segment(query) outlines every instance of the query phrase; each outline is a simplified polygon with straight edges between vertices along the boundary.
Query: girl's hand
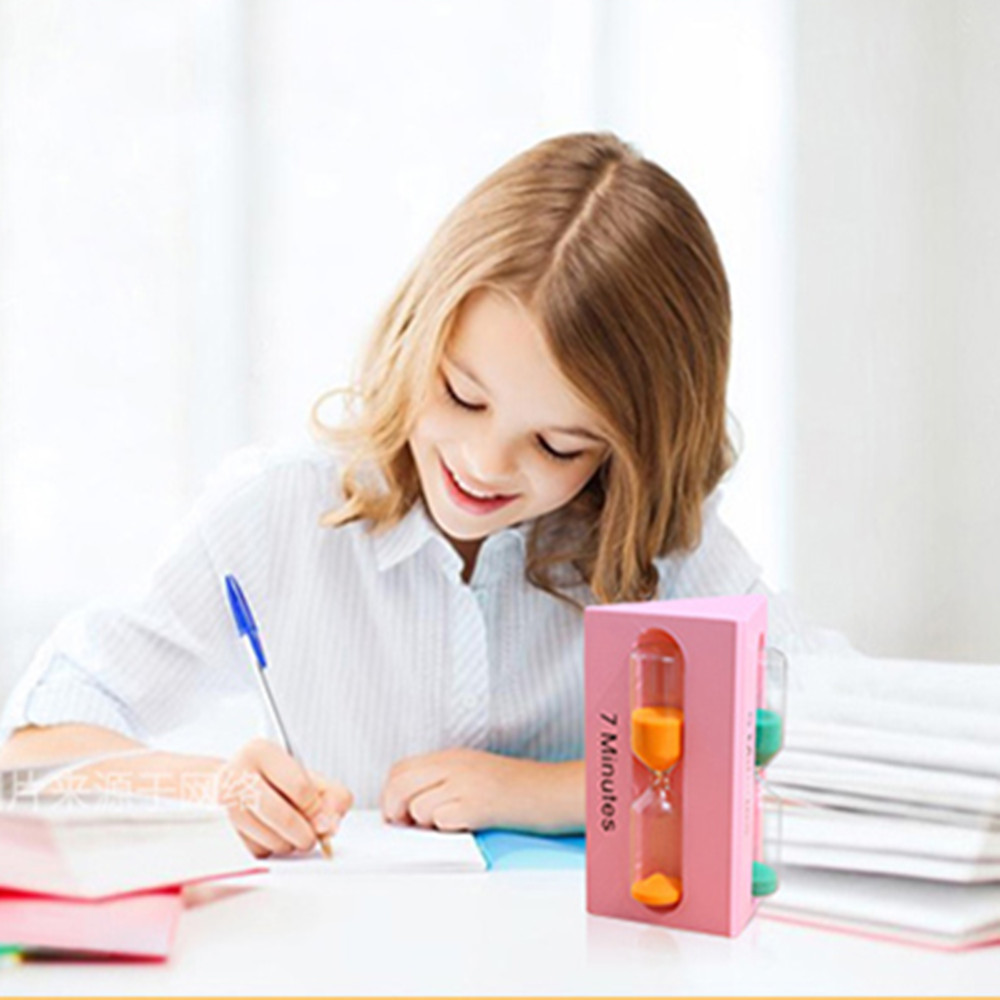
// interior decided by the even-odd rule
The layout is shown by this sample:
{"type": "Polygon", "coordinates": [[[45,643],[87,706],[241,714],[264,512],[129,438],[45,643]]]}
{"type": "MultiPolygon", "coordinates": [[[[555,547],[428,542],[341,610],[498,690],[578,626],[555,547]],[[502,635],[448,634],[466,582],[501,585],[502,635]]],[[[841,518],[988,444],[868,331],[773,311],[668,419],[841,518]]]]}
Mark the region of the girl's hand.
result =
{"type": "Polygon", "coordinates": [[[205,802],[217,801],[227,807],[231,821],[253,854],[258,857],[314,848],[319,836],[334,832],[354,800],[346,788],[307,771],[277,744],[259,739],[250,742],[229,760],[159,751],[98,727],[66,726],[39,735],[29,730],[20,743],[27,744],[23,759],[13,758],[22,767],[27,761],[57,759],[87,751],[109,751],[101,760],[74,769],[48,783],[43,790],[46,794],[129,793],[154,798],[161,796],[205,802]],[[43,743],[41,753],[32,751],[32,740],[43,743]],[[41,738],[48,737],[48,749],[41,738]]]}
{"type": "Polygon", "coordinates": [[[278,744],[259,738],[247,744],[219,769],[216,779],[218,801],[227,807],[231,821],[255,857],[312,850],[321,836],[335,833],[342,818],[351,807],[353,796],[346,788],[305,769],[278,744]]]}
{"type": "Polygon", "coordinates": [[[381,800],[382,813],[386,821],[451,831],[501,827],[551,833],[583,829],[583,762],[544,763],[463,748],[405,758],[393,766],[384,785],[381,800]]]}

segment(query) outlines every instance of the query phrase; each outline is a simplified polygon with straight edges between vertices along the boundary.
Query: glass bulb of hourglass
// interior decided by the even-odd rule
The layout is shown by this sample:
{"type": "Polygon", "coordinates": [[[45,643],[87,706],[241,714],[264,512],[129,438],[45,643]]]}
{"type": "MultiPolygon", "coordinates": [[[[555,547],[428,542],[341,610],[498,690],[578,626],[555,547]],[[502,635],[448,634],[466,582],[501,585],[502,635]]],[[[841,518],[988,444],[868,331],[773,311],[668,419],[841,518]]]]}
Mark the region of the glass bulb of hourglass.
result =
{"type": "Polygon", "coordinates": [[[673,637],[656,629],[642,633],[630,656],[630,681],[631,749],[634,756],[633,778],[636,797],[630,808],[630,847],[629,870],[632,897],[643,905],[670,910],[679,904],[682,894],[681,871],[681,804],[677,789],[672,788],[671,773],[681,760],[683,723],[683,654],[673,637]]]}
{"type": "Polygon", "coordinates": [[[639,798],[633,803],[631,828],[633,840],[631,854],[633,860],[632,883],[632,895],[638,901],[652,906],[665,907],[676,905],[680,898],[681,846],[680,814],[673,800],[669,771],[653,771],[651,783],[639,798]]]}
{"type": "MultiPolygon", "coordinates": [[[[675,812],[672,796],[669,772],[654,772],[651,784],[636,802],[637,812],[644,817],[648,837],[656,841],[653,850],[654,855],[664,861],[673,853],[662,846],[660,834],[664,832],[664,827],[671,823],[675,812]]],[[[669,866],[653,864],[653,867],[662,871],[669,866]]]]}
{"type": "Polygon", "coordinates": [[[668,771],[658,772],[654,772],[652,782],[648,791],[655,800],[658,808],[664,813],[672,811],[670,775],[668,771]]]}

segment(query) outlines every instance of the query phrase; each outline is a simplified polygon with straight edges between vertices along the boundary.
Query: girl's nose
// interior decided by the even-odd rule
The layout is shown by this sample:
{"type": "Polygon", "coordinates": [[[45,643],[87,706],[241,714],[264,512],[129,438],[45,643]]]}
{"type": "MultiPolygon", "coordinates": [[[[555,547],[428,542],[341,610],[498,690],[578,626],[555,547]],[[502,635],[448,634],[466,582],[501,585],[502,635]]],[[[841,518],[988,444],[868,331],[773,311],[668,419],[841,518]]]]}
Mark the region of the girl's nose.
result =
{"type": "Polygon", "coordinates": [[[466,449],[466,474],[474,480],[466,485],[483,492],[500,493],[513,491],[513,482],[516,470],[516,461],[514,449],[510,444],[482,439],[466,449]]]}

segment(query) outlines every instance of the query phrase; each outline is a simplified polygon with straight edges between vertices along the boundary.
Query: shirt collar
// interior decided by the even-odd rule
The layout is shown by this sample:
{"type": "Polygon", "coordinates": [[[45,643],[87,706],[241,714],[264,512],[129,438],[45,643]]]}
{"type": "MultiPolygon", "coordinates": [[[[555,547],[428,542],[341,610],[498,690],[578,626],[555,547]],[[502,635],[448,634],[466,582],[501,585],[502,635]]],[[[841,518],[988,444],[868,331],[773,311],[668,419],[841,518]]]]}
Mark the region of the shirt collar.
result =
{"type": "Polygon", "coordinates": [[[382,572],[412,557],[438,534],[425,509],[422,501],[418,500],[396,525],[375,535],[373,539],[377,568],[382,572]]]}
{"type": "MultiPolygon", "coordinates": [[[[418,499],[407,513],[394,527],[373,536],[373,543],[378,571],[385,571],[413,557],[429,543],[434,543],[442,554],[442,566],[456,574],[461,573],[462,559],[431,519],[422,500],[418,499]]],[[[502,530],[486,538],[477,558],[474,578],[480,576],[479,568],[492,564],[494,558],[503,552],[512,551],[523,557],[532,523],[528,521],[502,530]]]]}
{"type": "Polygon", "coordinates": [[[490,536],[484,540],[479,550],[470,583],[474,588],[493,584],[515,572],[523,576],[527,541],[532,522],[526,522],[502,530],[490,536]]]}

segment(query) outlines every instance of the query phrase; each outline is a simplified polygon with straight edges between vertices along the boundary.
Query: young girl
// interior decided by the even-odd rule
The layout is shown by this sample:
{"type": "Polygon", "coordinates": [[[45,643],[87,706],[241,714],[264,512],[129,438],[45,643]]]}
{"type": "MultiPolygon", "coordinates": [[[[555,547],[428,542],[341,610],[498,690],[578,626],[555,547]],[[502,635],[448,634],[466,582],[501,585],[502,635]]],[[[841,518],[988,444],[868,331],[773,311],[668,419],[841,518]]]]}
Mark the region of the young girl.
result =
{"type": "MultiPolygon", "coordinates": [[[[693,199],[673,178],[610,134],[575,134],[540,143],[486,178],[448,217],[377,323],[344,424],[332,429],[313,419],[323,445],[297,451],[253,451],[203,499],[136,606],[86,609],[62,623],[38,654],[6,706],[4,765],[98,754],[77,776],[92,783],[110,775],[172,795],[203,794],[207,778],[255,855],[310,849],[351,805],[380,806],[387,819],[452,830],[499,826],[545,831],[580,829],[584,822],[582,609],[586,604],[763,591],[758,568],[717,518],[715,488],[733,461],[724,411],[731,328],[727,283],[713,236],[693,199]],[[259,620],[277,703],[307,771],[272,740],[252,739],[227,759],[153,749],[173,730],[254,686],[226,604],[223,578],[237,576],[259,620]]],[[[810,642],[781,605],[771,604],[771,643],[810,642]]]]}

